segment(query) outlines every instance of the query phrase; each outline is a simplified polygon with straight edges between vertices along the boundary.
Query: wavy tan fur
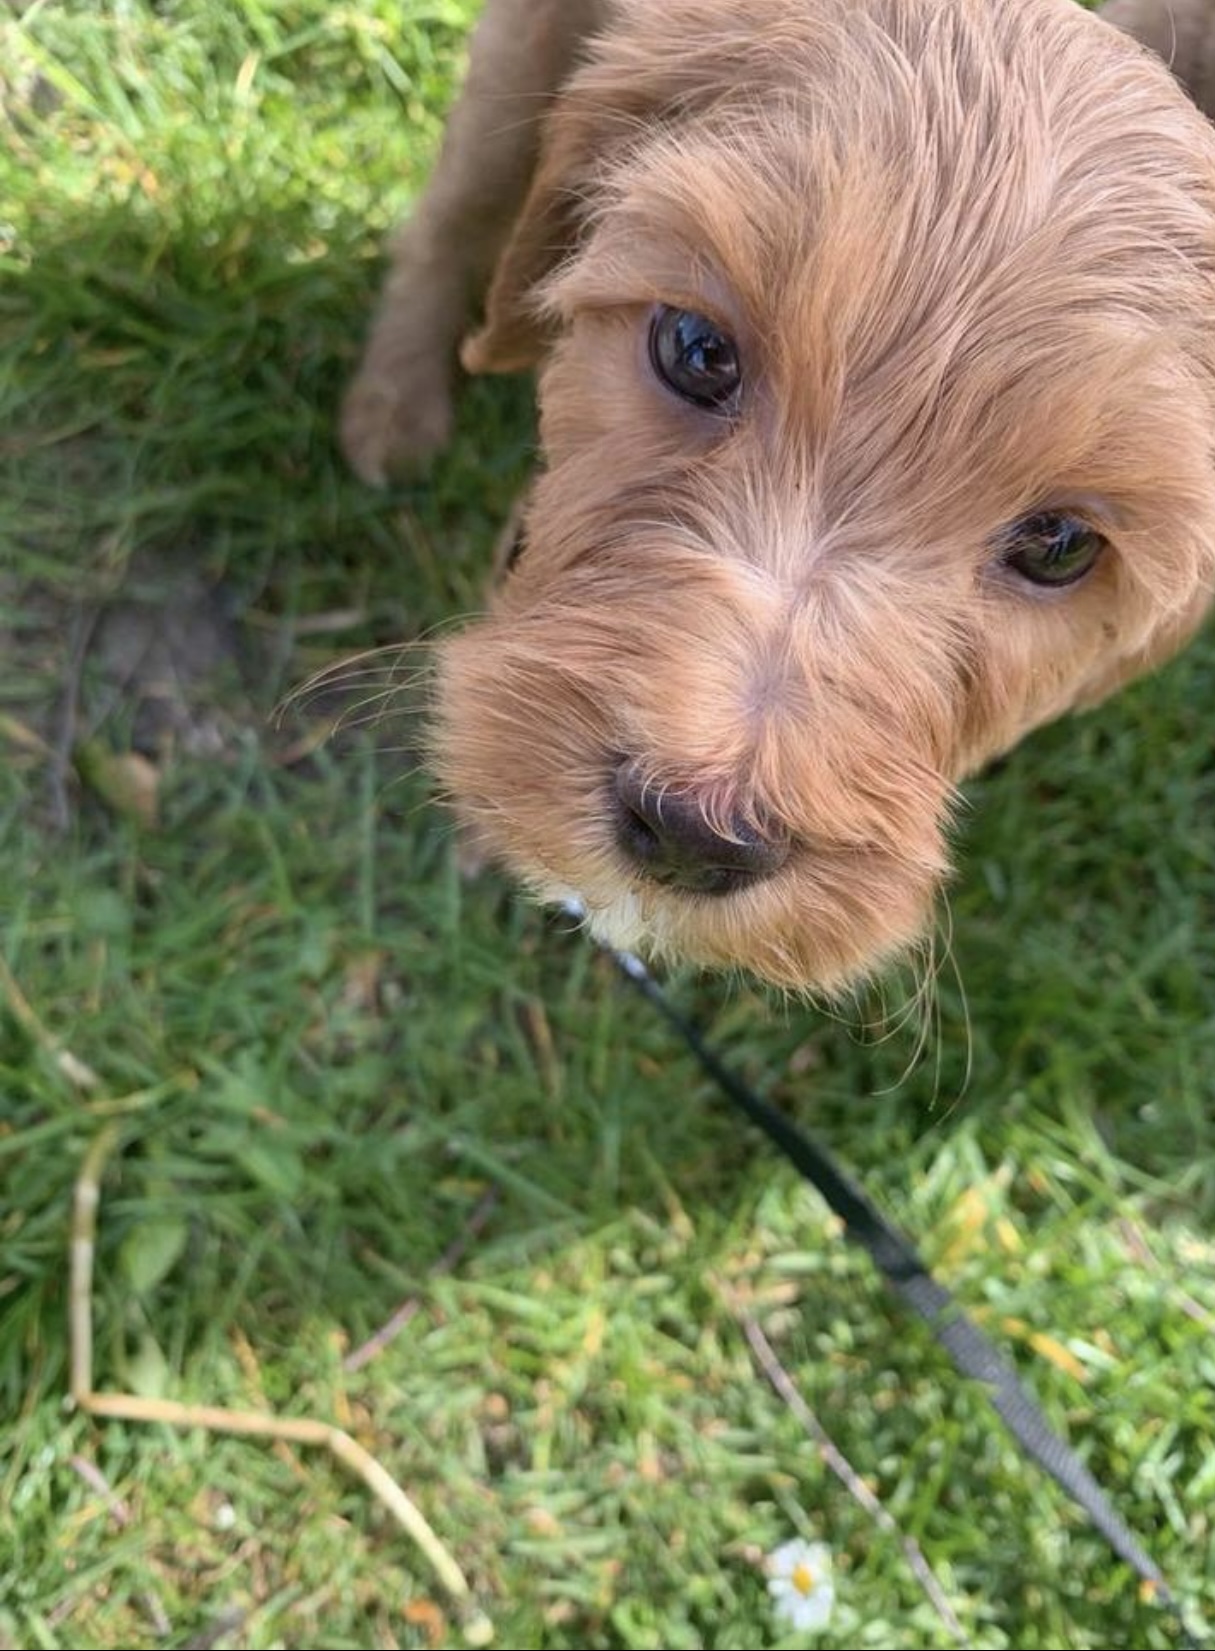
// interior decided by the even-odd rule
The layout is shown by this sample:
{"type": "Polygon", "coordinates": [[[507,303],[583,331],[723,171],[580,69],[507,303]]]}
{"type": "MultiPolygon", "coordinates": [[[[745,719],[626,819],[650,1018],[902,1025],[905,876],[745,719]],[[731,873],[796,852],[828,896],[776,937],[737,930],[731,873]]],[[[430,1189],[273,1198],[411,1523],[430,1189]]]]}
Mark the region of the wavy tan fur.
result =
{"type": "MultiPolygon", "coordinates": [[[[405,235],[344,425],[351,461],[369,478],[427,450],[448,423],[451,359],[481,286],[485,312],[461,351],[469,371],[538,369],[543,463],[526,508],[526,546],[483,618],[437,649],[434,769],[479,841],[543,898],[579,897],[598,933],[619,944],[755,974],[792,988],[833,991],[879,967],[925,934],[949,866],[948,831],[956,783],[1039,724],[1096,701],[1176,652],[1204,617],[1215,580],[1215,135],[1155,54],[1068,0],[617,0],[611,4],[491,0],[435,183],[405,235]],[[794,847],[782,869],[754,885],[713,897],[660,887],[619,852],[610,777],[622,757],[726,833],[742,822],[785,833],[794,847]],[[729,419],[682,403],[655,378],[645,340],[656,304],[705,313],[737,340],[746,375],[740,408],[729,419]],[[1011,573],[997,550],[1011,522],[1066,507],[1098,523],[1110,545],[1089,578],[1066,590],[1040,590],[1011,573]],[[462,240],[458,228],[485,193],[488,163],[510,204],[462,240]],[[525,22],[548,42],[545,64],[516,62],[525,22]]],[[[1177,73],[1201,91],[1213,7],[1203,3],[1177,73]]],[[[1161,5],[1121,19],[1158,47],[1161,5]]]]}

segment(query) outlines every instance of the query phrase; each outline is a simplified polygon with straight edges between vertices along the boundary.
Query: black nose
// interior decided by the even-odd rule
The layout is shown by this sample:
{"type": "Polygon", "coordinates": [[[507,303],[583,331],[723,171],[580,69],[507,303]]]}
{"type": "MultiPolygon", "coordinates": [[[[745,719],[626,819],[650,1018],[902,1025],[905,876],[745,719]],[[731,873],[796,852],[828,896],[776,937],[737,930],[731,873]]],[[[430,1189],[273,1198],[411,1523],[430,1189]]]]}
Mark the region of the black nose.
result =
{"type": "Polygon", "coordinates": [[[709,895],[729,894],[775,872],[787,859],[791,848],[788,838],[775,832],[763,832],[740,820],[718,825],[710,824],[695,792],[685,788],[669,789],[647,782],[634,763],[621,762],[613,779],[617,807],[616,834],[620,849],[633,864],[655,882],[685,891],[709,895]]]}

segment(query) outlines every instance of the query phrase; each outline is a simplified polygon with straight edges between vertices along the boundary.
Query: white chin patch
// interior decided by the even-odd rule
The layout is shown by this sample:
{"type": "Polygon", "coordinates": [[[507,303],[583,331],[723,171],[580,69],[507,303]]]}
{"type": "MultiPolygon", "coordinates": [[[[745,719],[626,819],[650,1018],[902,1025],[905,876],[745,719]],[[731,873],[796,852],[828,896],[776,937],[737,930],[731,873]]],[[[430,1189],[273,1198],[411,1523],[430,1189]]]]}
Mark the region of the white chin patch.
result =
{"type": "Polygon", "coordinates": [[[625,892],[609,903],[591,906],[573,890],[559,884],[547,884],[537,892],[542,901],[559,905],[570,915],[585,925],[594,939],[601,944],[619,951],[637,951],[646,949],[647,941],[652,939],[638,900],[633,894],[625,892]]]}

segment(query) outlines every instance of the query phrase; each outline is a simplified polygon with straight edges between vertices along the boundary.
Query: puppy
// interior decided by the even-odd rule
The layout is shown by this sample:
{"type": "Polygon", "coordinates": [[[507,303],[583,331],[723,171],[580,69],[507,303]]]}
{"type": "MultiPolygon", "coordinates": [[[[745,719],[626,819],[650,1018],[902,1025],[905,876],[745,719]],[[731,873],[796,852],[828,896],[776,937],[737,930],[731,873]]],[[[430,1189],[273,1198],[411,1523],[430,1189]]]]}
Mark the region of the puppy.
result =
{"type": "Polygon", "coordinates": [[[1115,0],[1099,18],[1068,0],[489,0],[434,180],[403,235],[342,426],[350,462],[372,482],[440,445],[450,428],[451,363],[470,314],[485,307],[460,356],[471,373],[538,367],[543,465],[490,613],[437,648],[433,767],[480,843],[545,900],[577,899],[599,937],[631,949],[751,972],[787,988],[836,992],[921,939],[948,868],[947,832],[957,783],[1041,723],[1097,701],[1174,653],[1198,627],[1215,585],[1215,134],[1161,61],[1110,23],[1126,22],[1157,48],[1184,47],[1194,90],[1210,89],[1215,37],[1210,0],[1115,0]]]}

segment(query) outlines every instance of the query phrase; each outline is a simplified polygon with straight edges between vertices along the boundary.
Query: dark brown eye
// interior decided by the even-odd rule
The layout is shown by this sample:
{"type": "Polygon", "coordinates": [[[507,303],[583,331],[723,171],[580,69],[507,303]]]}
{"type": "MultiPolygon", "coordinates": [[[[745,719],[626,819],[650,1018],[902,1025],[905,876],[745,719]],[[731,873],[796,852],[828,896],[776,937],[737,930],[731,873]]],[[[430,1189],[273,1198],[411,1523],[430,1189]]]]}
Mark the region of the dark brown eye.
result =
{"type": "Polygon", "coordinates": [[[733,340],[710,320],[694,312],[659,305],[652,319],[649,338],[650,360],[659,379],[680,398],[700,407],[723,411],[731,411],[741,384],[741,370],[737,347],[733,340]]]}
{"type": "Polygon", "coordinates": [[[1065,512],[1044,512],[1024,518],[1006,531],[1001,540],[1001,559],[1004,565],[1038,587],[1059,588],[1076,583],[1091,571],[1108,543],[1105,536],[1083,519],[1065,512]]]}

